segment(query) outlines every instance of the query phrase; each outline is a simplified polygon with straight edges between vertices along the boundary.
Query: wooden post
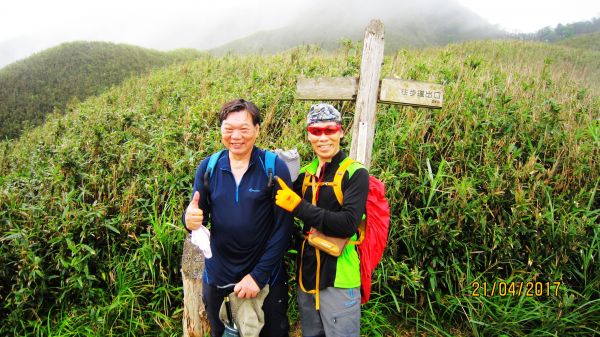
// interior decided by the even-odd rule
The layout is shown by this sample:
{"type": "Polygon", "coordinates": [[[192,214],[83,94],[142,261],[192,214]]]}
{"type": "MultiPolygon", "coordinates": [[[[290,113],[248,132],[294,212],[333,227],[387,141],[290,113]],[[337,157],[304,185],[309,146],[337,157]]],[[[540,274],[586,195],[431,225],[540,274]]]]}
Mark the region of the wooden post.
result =
{"type": "Polygon", "coordinates": [[[352,142],[351,146],[350,157],[362,163],[368,168],[370,167],[372,149],[374,133],[380,74],[383,62],[384,48],[384,26],[382,22],[378,20],[371,20],[365,34],[364,44],[361,64],[355,115],[354,118],[352,142]]]}
{"type": "Polygon", "coordinates": [[[202,277],[204,270],[204,256],[200,248],[194,245],[191,241],[189,234],[184,243],[182,259],[182,266],[181,270],[183,281],[184,302],[183,323],[183,336],[188,337],[203,337],[209,330],[209,325],[202,298],[202,277]]]}

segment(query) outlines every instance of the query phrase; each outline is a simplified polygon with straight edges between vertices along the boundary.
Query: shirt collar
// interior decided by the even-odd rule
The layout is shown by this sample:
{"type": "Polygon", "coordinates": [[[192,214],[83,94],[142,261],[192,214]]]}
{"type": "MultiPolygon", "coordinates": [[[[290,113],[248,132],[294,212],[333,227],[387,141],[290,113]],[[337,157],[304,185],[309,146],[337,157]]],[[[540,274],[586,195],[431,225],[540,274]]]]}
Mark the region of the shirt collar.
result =
{"type": "MultiPolygon", "coordinates": [[[[259,152],[260,152],[257,146],[255,145],[254,145],[252,150],[251,155],[249,162],[248,167],[252,166],[258,159],[259,157],[259,152]]],[[[229,158],[229,150],[225,150],[225,151],[222,157],[223,157],[227,158],[223,164],[222,168],[231,171],[231,166],[229,158]]]]}
{"type": "MultiPolygon", "coordinates": [[[[337,152],[337,154],[332,157],[331,162],[326,163],[326,172],[330,169],[328,168],[334,166],[336,167],[347,157],[345,153],[341,150],[337,152]]],[[[313,175],[315,175],[319,165],[318,158],[315,158],[309,165],[307,168],[307,172],[313,175]]]]}

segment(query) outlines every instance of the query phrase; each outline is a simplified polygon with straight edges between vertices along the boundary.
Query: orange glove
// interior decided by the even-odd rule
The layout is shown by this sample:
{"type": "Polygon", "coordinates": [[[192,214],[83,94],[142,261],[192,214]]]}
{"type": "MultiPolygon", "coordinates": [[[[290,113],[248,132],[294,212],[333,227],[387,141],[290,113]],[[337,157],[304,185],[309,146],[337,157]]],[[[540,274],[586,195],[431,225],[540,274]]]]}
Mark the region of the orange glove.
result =
{"type": "Polygon", "coordinates": [[[280,207],[289,212],[293,212],[301,201],[301,197],[288,187],[284,181],[280,178],[276,177],[278,183],[280,187],[275,197],[275,201],[276,205],[280,207]]]}

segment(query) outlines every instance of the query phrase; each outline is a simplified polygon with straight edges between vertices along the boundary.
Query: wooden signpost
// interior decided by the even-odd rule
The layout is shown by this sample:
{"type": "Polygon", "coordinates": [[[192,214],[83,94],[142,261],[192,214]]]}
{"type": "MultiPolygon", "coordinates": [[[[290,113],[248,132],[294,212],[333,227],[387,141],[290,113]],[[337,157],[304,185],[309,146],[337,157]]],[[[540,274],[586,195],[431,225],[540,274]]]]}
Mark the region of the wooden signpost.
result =
{"type": "MultiPolygon", "coordinates": [[[[297,100],[341,100],[356,101],[356,107],[350,156],[364,164],[368,168],[370,164],[375,127],[377,103],[399,104],[418,107],[441,108],[443,101],[443,85],[387,78],[380,81],[381,68],[383,63],[384,39],[384,27],[382,22],[378,20],[372,20],[366,30],[360,72],[360,77],[314,78],[299,78],[297,84],[297,100]]],[[[199,248],[194,246],[189,238],[185,241],[182,262],[182,271],[184,295],[184,336],[196,337],[205,335],[208,331],[208,326],[202,300],[202,275],[204,271],[204,257],[199,248]]]]}
{"type": "Polygon", "coordinates": [[[382,22],[378,20],[372,20],[366,30],[360,71],[360,77],[312,78],[299,78],[297,84],[297,100],[341,100],[356,101],[356,110],[354,119],[350,157],[363,163],[366,167],[370,167],[376,119],[376,106],[378,102],[392,104],[397,104],[420,107],[441,108],[443,101],[443,85],[390,78],[385,78],[380,82],[381,67],[383,63],[384,41],[384,27],[382,22]]]}

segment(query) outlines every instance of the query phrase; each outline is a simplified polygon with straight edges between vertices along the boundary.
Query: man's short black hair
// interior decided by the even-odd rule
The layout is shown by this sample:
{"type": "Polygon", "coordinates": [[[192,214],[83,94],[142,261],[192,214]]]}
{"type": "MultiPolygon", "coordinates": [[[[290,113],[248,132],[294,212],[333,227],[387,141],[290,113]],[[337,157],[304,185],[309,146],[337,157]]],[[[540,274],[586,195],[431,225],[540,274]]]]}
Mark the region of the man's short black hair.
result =
{"type": "Polygon", "coordinates": [[[238,99],[228,102],[223,105],[219,114],[219,120],[221,124],[227,118],[230,113],[235,112],[246,110],[252,116],[253,125],[260,125],[261,119],[260,112],[256,105],[252,102],[241,99],[238,99]]]}

